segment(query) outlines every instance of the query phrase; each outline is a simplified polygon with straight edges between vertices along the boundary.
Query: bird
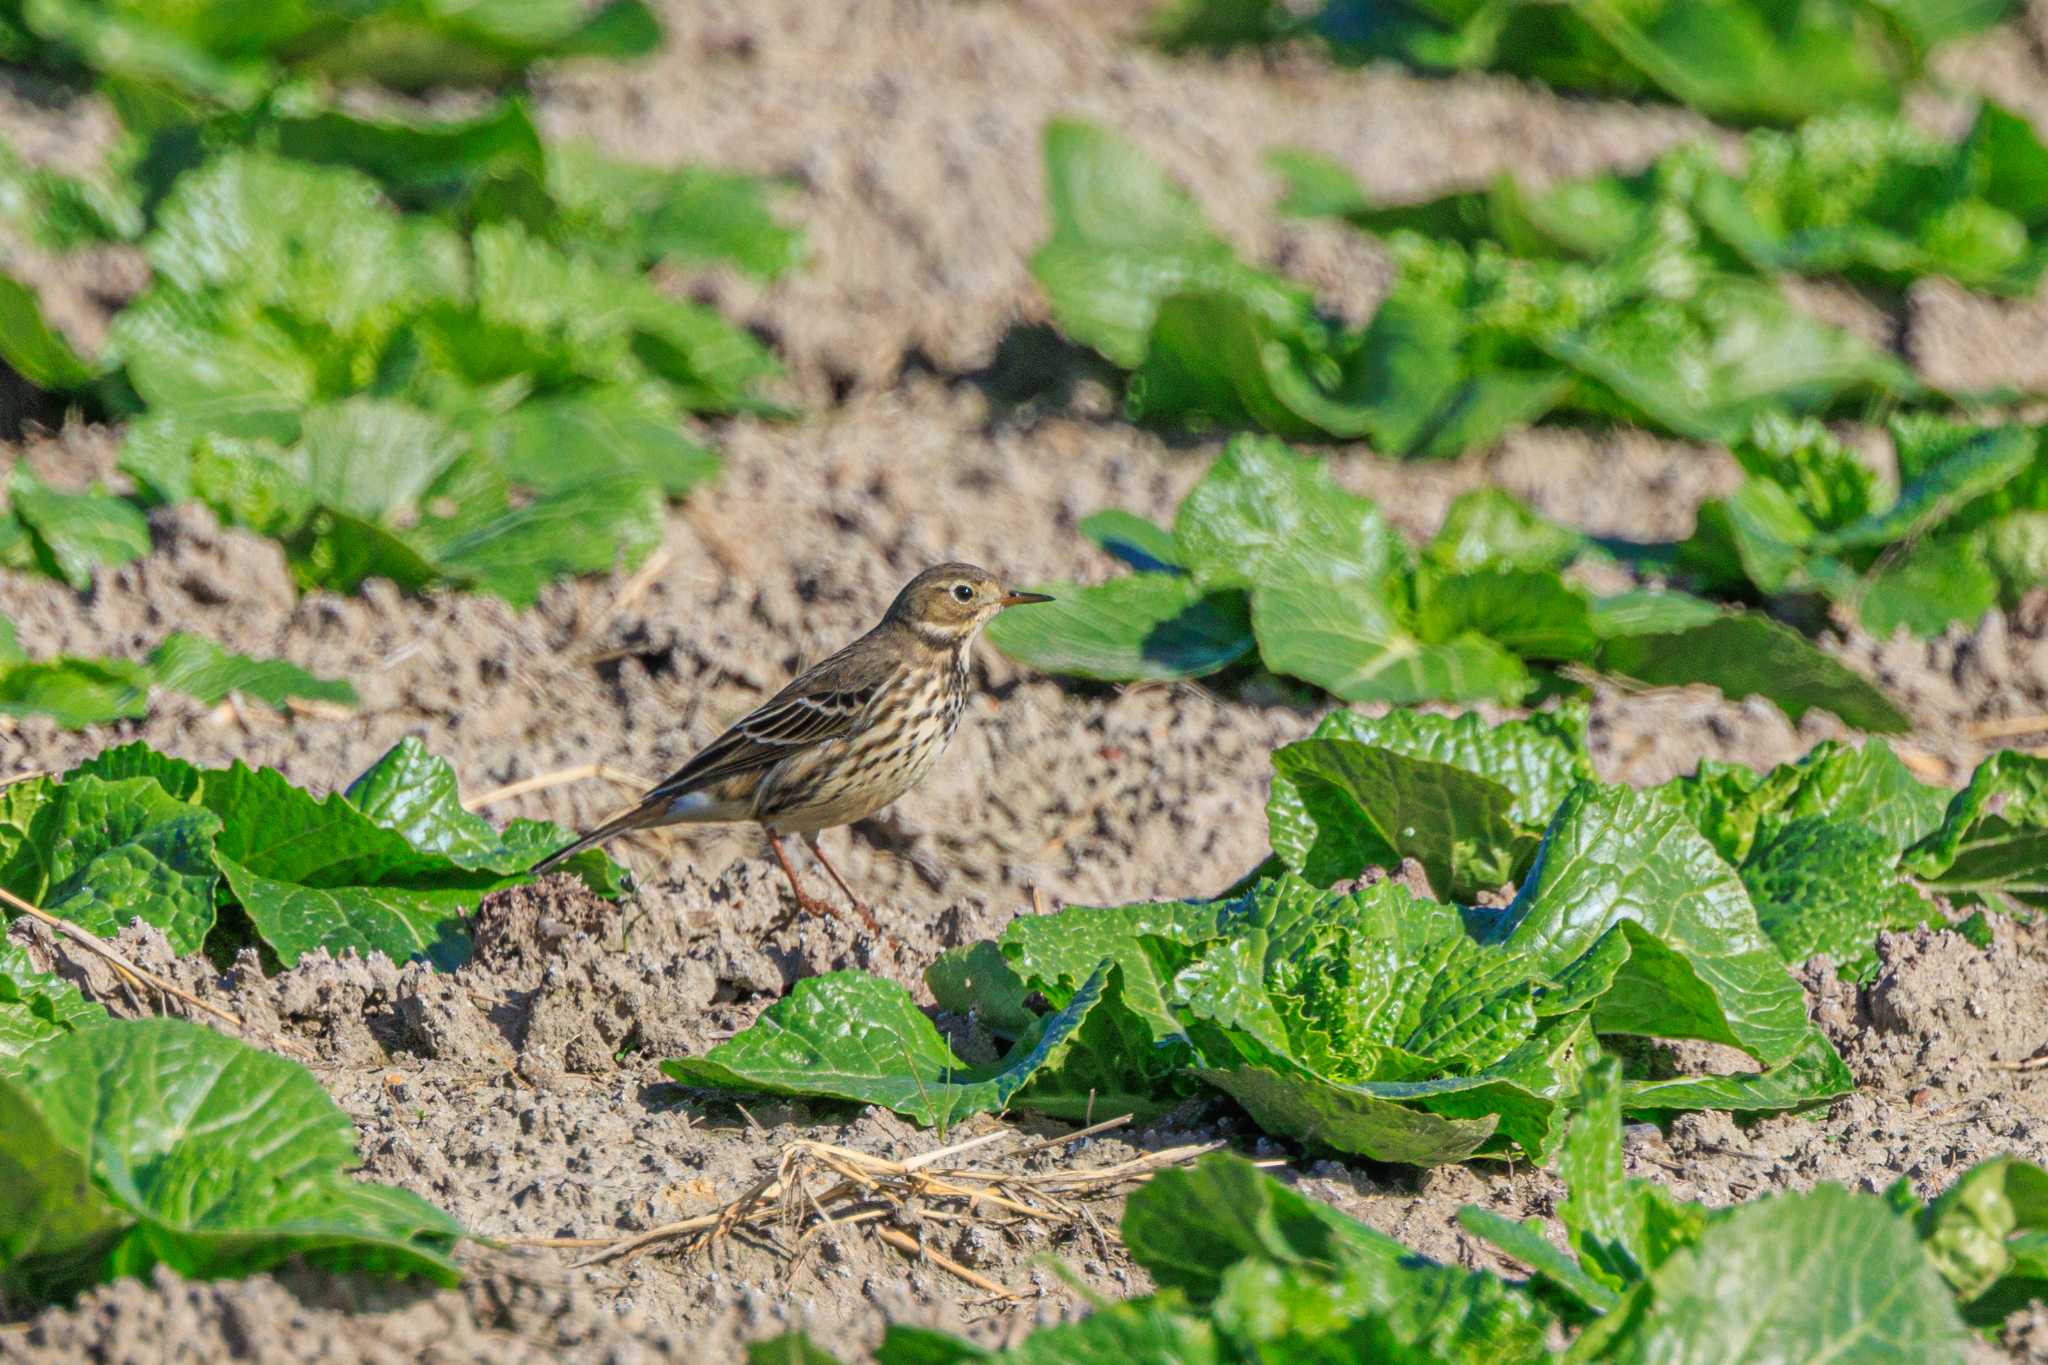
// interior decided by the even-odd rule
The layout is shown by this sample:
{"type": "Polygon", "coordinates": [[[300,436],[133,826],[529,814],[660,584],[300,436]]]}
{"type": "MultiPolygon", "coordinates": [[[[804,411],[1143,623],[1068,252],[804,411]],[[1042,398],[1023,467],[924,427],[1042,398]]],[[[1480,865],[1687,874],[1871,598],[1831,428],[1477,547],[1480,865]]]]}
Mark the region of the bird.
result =
{"type": "Polygon", "coordinates": [[[873,935],[882,933],[872,915],[824,855],[817,833],[868,817],[895,801],[929,773],[953,735],[968,688],[969,651],[985,625],[1004,609],[1054,600],[1045,594],[1011,590],[986,569],[960,561],[925,568],[901,589],[874,628],[806,670],[704,747],[627,811],[599,825],[533,865],[536,874],[626,831],[678,824],[754,822],[761,826],[799,906],[808,913],[838,913],[833,905],[806,892],[782,845],[784,836],[799,835],[873,935]]]}

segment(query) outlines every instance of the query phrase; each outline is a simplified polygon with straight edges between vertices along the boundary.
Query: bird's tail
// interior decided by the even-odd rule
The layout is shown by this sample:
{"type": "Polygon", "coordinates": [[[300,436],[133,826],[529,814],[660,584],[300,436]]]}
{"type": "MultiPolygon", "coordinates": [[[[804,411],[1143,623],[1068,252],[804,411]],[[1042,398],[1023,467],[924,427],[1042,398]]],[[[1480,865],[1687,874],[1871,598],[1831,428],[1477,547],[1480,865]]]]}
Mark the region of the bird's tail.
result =
{"type": "Polygon", "coordinates": [[[619,834],[657,822],[661,807],[661,802],[645,802],[604,823],[532,865],[530,873],[537,874],[550,870],[583,850],[596,846],[619,834]]]}

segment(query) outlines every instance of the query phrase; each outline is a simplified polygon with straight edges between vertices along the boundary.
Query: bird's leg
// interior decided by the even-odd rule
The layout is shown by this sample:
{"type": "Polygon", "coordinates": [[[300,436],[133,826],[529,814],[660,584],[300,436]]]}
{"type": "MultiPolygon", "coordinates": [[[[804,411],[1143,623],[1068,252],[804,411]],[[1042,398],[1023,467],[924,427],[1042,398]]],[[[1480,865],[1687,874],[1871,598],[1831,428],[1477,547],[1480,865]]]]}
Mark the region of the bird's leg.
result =
{"type": "MultiPolygon", "coordinates": [[[[774,855],[790,884],[795,898],[800,908],[812,914],[828,914],[837,918],[844,918],[839,909],[828,901],[813,897],[804,889],[783,848],[779,835],[774,830],[765,830],[774,855]]],[[[879,933],[879,929],[867,911],[856,902],[855,907],[861,914],[871,932],[879,933]]]]}
{"type": "Polygon", "coordinates": [[[834,883],[844,895],[851,906],[862,918],[871,933],[880,935],[881,931],[869,910],[855,894],[825,856],[816,833],[808,833],[802,836],[807,846],[834,883]]]}

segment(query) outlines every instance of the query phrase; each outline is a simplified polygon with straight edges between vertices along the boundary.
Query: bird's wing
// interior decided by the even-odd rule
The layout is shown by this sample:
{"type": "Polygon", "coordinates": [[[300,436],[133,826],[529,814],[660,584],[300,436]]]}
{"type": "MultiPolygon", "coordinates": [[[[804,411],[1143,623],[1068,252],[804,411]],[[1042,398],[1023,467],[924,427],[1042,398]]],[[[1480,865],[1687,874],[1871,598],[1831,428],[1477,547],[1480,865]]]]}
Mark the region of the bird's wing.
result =
{"type": "Polygon", "coordinates": [[[857,678],[834,675],[821,666],[806,674],[727,730],[646,795],[643,804],[666,801],[735,775],[766,768],[802,750],[851,732],[887,681],[886,677],[857,678]]]}

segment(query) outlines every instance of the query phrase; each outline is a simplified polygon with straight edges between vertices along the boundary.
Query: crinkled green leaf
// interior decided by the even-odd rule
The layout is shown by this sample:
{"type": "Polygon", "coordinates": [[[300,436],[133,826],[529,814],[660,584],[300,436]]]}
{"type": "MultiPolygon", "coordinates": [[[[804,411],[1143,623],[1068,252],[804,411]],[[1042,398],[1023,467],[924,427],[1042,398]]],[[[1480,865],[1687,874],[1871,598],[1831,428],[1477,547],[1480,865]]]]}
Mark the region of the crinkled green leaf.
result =
{"type": "Polygon", "coordinates": [[[1504,1364],[1540,1353],[1550,1316],[1518,1288],[1492,1276],[1431,1262],[1363,1224],[1260,1173],[1239,1157],[1216,1153],[1187,1168],[1162,1173],[1132,1195],[1123,1222],[1124,1242],[1157,1283],[1212,1311],[1219,1326],[1256,1359],[1425,1359],[1504,1364]]]}
{"type": "Polygon", "coordinates": [[[1584,702],[1569,702],[1552,709],[1493,724],[1474,711],[1448,715],[1398,708],[1376,718],[1354,711],[1339,711],[1325,717],[1314,734],[1319,738],[1345,738],[1451,764],[1505,785],[1515,797],[1511,812],[1516,821],[1541,827],[1577,784],[1595,780],[1587,731],[1589,712],[1584,702]]]}
{"type": "Polygon", "coordinates": [[[950,1123],[973,1114],[1004,1109],[1033,1074],[1061,1051],[1102,994],[1104,971],[1096,971],[1038,1033],[991,1067],[973,1068],[959,1061],[901,986],[857,972],[835,972],[804,979],[744,1031],[699,1057],[665,1060],[661,1070],[677,1082],[719,1090],[835,1098],[882,1105],[926,1124],[950,1123]]]}
{"type": "Polygon", "coordinates": [[[1251,652],[1254,643],[1243,594],[1231,590],[1205,591],[1194,579],[1178,574],[1142,573],[1090,586],[1063,582],[1034,586],[1052,596],[1051,602],[1000,614],[986,628],[991,644],[1025,665],[1057,674],[1107,681],[1201,677],[1233,664],[1251,652]]]}
{"type": "Polygon", "coordinates": [[[1855,1088],[1855,1080],[1832,1043],[1816,1029],[1810,1031],[1791,1058],[1767,1070],[1677,1077],[1658,1080],[1630,1080],[1627,1084],[1627,1102],[1630,1112],[1658,1115],[1698,1109],[1720,1109],[1743,1115],[1805,1109],[1850,1094],[1855,1088]]]}
{"type": "Polygon", "coordinates": [[[0,1079],[0,1103],[37,1116],[43,1132],[19,1133],[9,1145],[40,1164],[43,1180],[63,1172],[65,1187],[44,1197],[75,1199],[92,1217],[94,1257],[67,1256],[49,1243],[4,1267],[10,1279],[34,1275],[59,1292],[111,1276],[143,1274],[159,1263],[191,1278],[250,1274],[297,1256],[332,1269],[417,1274],[448,1284],[459,1276],[448,1254],[462,1231],[454,1220],[409,1192],[355,1181],[348,1173],[357,1163],[352,1124],[304,1068],[198,1025],[176,1020],[114,1021],[51,1041],[25,1054],[16,1079],[0,1079]]]}
{"type": "Polygon", "coordinates": [[[354,705],[358,699],[354,687],[346,681],[320,679],[286,661],[254,658],[229,652],[203,637],[180,632],[168,636],[150,656],[149,665],[158,685],[193,696],[208,706],[217,703],[230,693],[244,694],[283,710],[291,697],[354,705]]]}
{"type": "Polygon", "coordinates": [[[1582,786],[1567,798],[1554,819],[1530,874],[1492,936],[1510,949],[1530,956],[1540,971],[1563,972],[1616,924],[1631,928],[1632,957],[1595,1008],[1595,1026],[1603,1032],[1701,1038],[1738,1047],[1770,1066],[1795,1054],[1808,1032],[1803,995],[1758,924],[1755,910],[1739,878],[1678,808],[1655,796],[1625,788],[1582,786]]]}
{"type": "MultiPolygon", "coordinates": [[[[416,848],[401,831],[382,824],[338,792],[318,800],[270,769],[252,770],[239,763],[224,769],[202,770],[135,744],[104,752],[67,775],[67,786],[82,777],[151,777],[173,796],[220,817],[214,858],[232,894],[285,966],[318,947],[333,952],[383,952],[399,962],[420,954],[447,968],[466,958],[469,946],[463,920],[487,891],[520,880],[525,867],[560,844],[559,830],[540,837],[522,826],[507,828],[503,852],[488,860],[466,849],[472,868],[441,847],[416,848]],[[490,861],[517,869],[496,872],[490,861]]],[[[402,825],[391,813],[392,794],[376,784],[380,816],[402,825]]],[[[424,838],[438,832],[433,820],[420,820],[424,838]]],[[[423,804],[433,809],[446,794],[437,792],[423,804]]]]}
{"type": "MultiPolygon", "coordinates": [[[[39,1044],[103,1021],[108,1017],[104,1007],[84,998],[73,983],[35,968],[26,950],[18,944],[0,937],[0,1077],[11,1073],[19,1055],[39,1044]]],[[[4,1250],[0,1250],[0,1265],[7,1260],[4,1250]]]]}
{"type": "Polygon", "coordinates": [[[215,843],[223,822],[211,812],[176,798],[146,776],[109,782],[89,775],[61,780],[38,776],[0,788],[0,885],[18,897],[104,936],[112,937],[137,917],[164,931],[174,951],[197,951],[214,921],[215,843]]]}
{"type": "Polygon", "coordinates": [[[1759,841],[1740,869],[1756,908],[1759,923],[1788,963],[1796,964],[1825,952],[1845,979],[1861,980],[1877,970],[1875,943],[1878,932],[1914,927],[1940,914],[1907,883],[1897,869],[1897,853],[1883,836],[1857,824],[1809,817],[1789,821],[1759,841]]]}
{"type": "Polygon", "coordinates": [[[467,957],[469,941],[461,918],[474,908],[482,892],[472,888],[330,881],[319,886],[264,876],[224,855],[216,860],[237,902],[286,966],[317,949],[334,955],[382,953],[398,962],[421,956],[450,969],[467,957]]]}
{"type": "Polygon", "coordinates": [[[1955,899],[2013,902],[2035,907],[2048,906],[2048,758],[2005,749],[1992,755],[1979,765],[1967,787],[1953,798],[1939,826],[1907,851],[1901,865],[1928,886],[1955,899]]]}
{"type": "MultiPolygon", "coordinates": [[[[462,806],[455,771],[447,761],[430,753],[416,736],[406,736],[353,780],[344,793],[348,801],[374,824],[401,835],[415,851],[444,856],[461,868],[510,875],[527,870],[536,860],[572,841],[572,834],[546,821],[514,820],[501,830],[462,806]]],[[[599,849],[588,849],[561,866],[578,875],[600,895],[617,895],[623,890],[624,871],[599,849]]]]}
{"type": "Polygon", "coordinates": [[[1825,740],[1799,760],[1760,773],[1743,765],[1704,760],[1694,775],[1673,780],[1657,790],[1676,799],[1727,860],[1740,867],[1760,834],[1794,820],[1814,819],[1852,823],[1880,837],[1893,858],[1940,825],[1951,794],[1918,781],[1885,742],[1872,740],[1857,748],[1825,740]]]}
{"type": "Polygon", "coordinates": [[[1425,569],[1415,580],[1414,630],[1422,640],[1435,646],[1476,636],[1493,642],[1525,660],[1566,662],[1591,660],[1600,643],[1592,624],[1590,599],[1586,593],[1561,579],[1555,571],[1488,569],[1463,572],[1443,572],[1425,569]]]}
{"type": "Polygon", "coordinates": [[[1266,1058],[1240,1065],[1203,1067],[1201,1079],[1229,1095],[1269,1132],[1373,1160],[1424,1165],[1456,1162],[1483,1150],[1515,1150],[1539,1158],[1547,1150],[1558,1105],[1551,1097],[1574,1080],[1577,1052],[1591,1037],[1583,1018],[1547,1026],[1496,1066],[1469,1076],[1447,1076],[1425,1080],[1339,1083],[1266,1058]]]}

